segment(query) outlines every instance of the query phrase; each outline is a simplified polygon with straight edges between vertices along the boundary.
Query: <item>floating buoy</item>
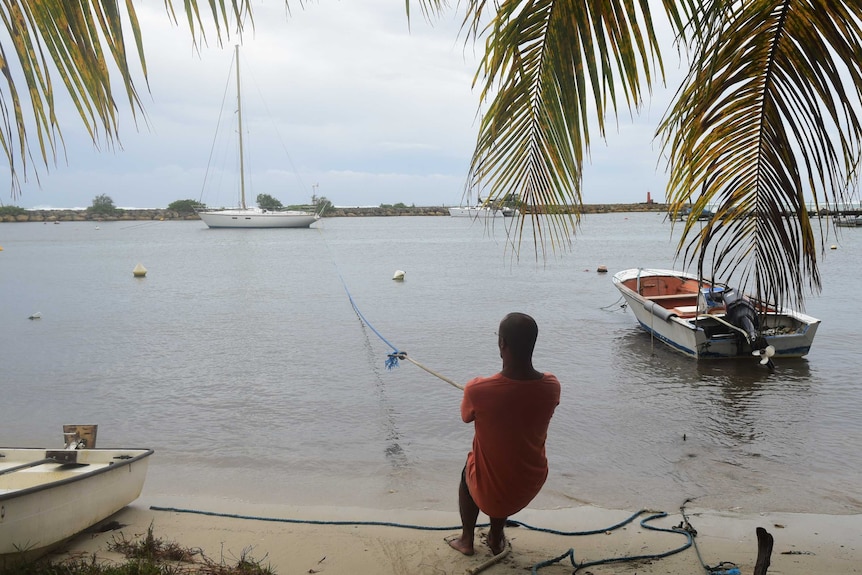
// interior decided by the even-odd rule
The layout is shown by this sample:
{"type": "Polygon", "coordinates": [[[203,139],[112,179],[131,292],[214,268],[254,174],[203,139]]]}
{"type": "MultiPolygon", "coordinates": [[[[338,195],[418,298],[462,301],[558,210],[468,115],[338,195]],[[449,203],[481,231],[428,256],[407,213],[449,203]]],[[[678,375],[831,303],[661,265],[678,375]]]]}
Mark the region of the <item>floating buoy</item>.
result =
{"type": "Polygon", "coordinates": [[[0,247],[0,251],[3,251],[3,249],[1,245],[0,247]]]}
{"type": "Polygon", "coordinates": [[[603,265],[599,265],[597,269],[597,272],[600,273],[607,273],[608,269],[607,270],[607,266],[603,265]]]}
{"type": "Polygon", "coordinates": [[[101,227],[97,226],[96,225],[95,230],[100,230],[100,228],[101,227]]]}
{"type": "Polygon", "coordinates": [[[36,312],[28,317],[28,319],[32,320],[41,319],[41,312],[36,312]]]}
{"type": "Polygon", "coordinates": [[[142,264],[138,263],[133,270],[133,276],[136,277],[145,277],[147,272],[147,271],[143,266],[142,264]]]}
{"type": "MultiPolygon", "coordinates": [[[[830,249],[835,250],[837,249],[837,246],[836,245],[832,245],[831,244],[830,249]]],[[[0,249],[2,249],[1,247],[0,249]]]]}
{"type": "Polygon", "coordinates": [[[392,279],[398,281],[403,281],[405,277],[406,272],[402,270],[396,270],[394,274],[392,279]]]}

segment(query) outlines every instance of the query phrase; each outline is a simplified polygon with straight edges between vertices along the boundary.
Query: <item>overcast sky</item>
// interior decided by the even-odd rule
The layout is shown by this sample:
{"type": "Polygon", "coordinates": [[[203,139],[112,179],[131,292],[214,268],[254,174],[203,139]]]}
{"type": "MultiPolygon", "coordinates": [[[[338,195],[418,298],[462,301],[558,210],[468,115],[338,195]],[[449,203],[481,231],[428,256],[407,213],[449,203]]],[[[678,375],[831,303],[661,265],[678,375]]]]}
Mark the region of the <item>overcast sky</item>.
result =
{"type": "MultiPolygon", "coordinates": [[[[477,133],[478,92],[471,85],[478,61],[471,46],[458,37],[459,17],[454,11],[431,26],[415,12],[409,28],[402,1],[366,0],[362,3],[321,0],[287,14],[281,0],[255,4],[255,27],[243,36],[241,53],[247,168],[247,198],[264,192],[287,204],[308,203],[314,192],[340,206],[375,206],[380,204],[451,205],[461,204],[467,170],[477,133]]],[[[143,32],[149,75],[149,93],[143,80],[138,80],[147,119],[135,125],[123,93],[118,93],[121,147],[96,149],[78,122],[75,110],[61,98],[59,114],[67,152],[48,173],[40,167],[40,182],[30,175],[18,199],[2,191],[2,203],[31,208],[69,208],[89,206],[96,195],[107,193],[118,207],[165,207],[174,200],[198,199],[211,206],[236,205],[234,182],[214,174],[236,166],[219,163],[226,145],[214,136],[221,116],[222,132],[236,136],[233,90],[224,113],[221,105],[230,76],[235,37],[218,47],[213,39],[196,54],[184,22],[173,27],[160,2],[136,3],[143,32]],[[211,150],[216,150],[209,172],[211,150]]],[[[585,203],[643,202],[650,191],[654,200],[663,201],[666,178],[653,133],[669,101],[671,89],[658,89],[636,118],[622,115],[605,143],[595,136],[584,177],[585,203]]]]}

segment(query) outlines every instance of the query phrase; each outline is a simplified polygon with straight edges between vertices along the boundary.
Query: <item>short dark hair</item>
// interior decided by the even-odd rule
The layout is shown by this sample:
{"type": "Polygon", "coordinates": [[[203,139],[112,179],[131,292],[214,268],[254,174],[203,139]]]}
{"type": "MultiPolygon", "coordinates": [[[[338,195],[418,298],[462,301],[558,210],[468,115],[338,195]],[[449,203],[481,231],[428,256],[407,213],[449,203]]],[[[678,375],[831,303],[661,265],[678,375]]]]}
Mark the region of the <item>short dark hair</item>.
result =
{"type": "Polygon", "coordinates": [[[534,319],[530,316],[526,314],[518,312],[514,312],[506,315],[500,323],[499,328],[499,337],[503,339],[512,350],[513,354],[520,357],[529,358],[532,356],[537,338],[538,332],[538,328],[534,319]]]}

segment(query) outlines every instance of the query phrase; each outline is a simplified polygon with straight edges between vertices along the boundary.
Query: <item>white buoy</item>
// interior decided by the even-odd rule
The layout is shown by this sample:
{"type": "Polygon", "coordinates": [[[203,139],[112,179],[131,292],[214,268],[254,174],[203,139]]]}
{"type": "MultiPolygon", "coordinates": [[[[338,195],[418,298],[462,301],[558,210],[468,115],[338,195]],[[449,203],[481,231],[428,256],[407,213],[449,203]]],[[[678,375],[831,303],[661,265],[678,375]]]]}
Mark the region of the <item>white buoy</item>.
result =
{"type": "Polygon", "coordinates": [[[832,245],[831,244],[830,249],[835,250],[837,249],[837,245],[832,245]]]}
{"type": "Polygon", "coordinates": [[[31,315],[30,315],[28,319],[32,320],[41,319],[41,312],[37,312],[31,315]]]}
{"type": "Polygon", "coordinates": [[[392,279],[398,281],[403,281],[405,278],[406,272],[402,270],[396,270],[394,274],[392,279]]]}
{"type": "Polygon", "coordinates": [[[597,269],[597,273],[607,273],[608,269],[607,266],[603,265],[599,265],[597,269]]]}
{"type": "Polygon", "coordinates": [[[147,271],[141,263],[138,263],[133,270],[133,276],[136,277],[145,277],[147,272],[147,271]]]}

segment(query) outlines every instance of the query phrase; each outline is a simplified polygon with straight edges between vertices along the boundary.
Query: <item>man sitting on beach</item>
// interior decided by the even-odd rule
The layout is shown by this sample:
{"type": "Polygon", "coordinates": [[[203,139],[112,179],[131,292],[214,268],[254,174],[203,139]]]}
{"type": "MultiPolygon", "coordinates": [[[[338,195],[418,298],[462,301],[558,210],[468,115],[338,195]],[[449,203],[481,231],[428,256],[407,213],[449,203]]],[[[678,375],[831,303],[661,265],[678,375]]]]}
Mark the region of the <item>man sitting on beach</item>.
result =
{"type": "Polygon", "coordinates": [[[554,375],[537,371],[532,366],[532,356],[538,332],[534,318],[522,313],[510,313],[499,323],[498,342],[503,369],[494,376],[474,379],[466,384],[461,405],[461,416],[465,423],[474,422],[474,440],[462,473],[459,491],[459,509],[462,522],[461,536],[448,541],[450,546],[466,555],[474,554],[474,532],[480,510],[490,517],[488,544],[495,557],[506,549],[504,526],[508,517],[526,507],[539,492],[548,475],[545,441],[549,424],[560,397],[560,383],[554,375]]]}

